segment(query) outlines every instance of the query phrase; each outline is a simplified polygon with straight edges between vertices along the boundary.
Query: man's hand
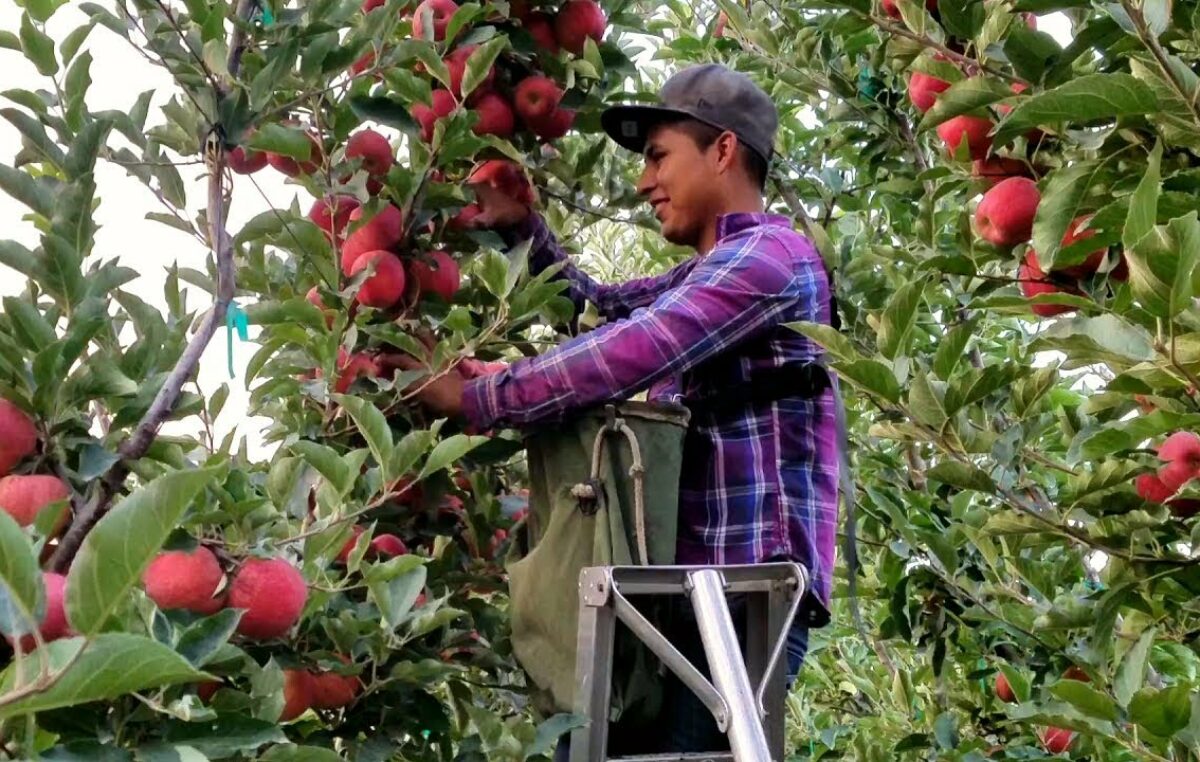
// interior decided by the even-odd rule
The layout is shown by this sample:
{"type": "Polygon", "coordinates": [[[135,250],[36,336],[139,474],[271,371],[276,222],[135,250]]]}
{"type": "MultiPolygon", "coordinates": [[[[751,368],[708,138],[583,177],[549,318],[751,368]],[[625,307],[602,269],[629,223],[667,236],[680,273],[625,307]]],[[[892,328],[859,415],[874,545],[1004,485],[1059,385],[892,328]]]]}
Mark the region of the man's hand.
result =
{"type": "MultiPolygon", "coordinates": [[[[406,396],[412,396],[436,414],[450,418],[462,418],[463,396],[466,380],[457,368],[452,368],[418,380],[403,391],[406,396]]],[[[399,354],[387,355],[388,364],[403,370],[429,370],[425,364],[407,355],[399,354]]]]}
{"type": "Polygon", "coordinates": [[[511,161],[494,159],[483,162],[474,169],[467,182],[475,193],[480,213],[471,221],[478,226],[491,228],[514,226],[529,215],[536,196],[531,183],[519,166],[511,161]]]}
{"type": "Polygon", "coordinates": [[[473,219],[480,226],[488,228],[510,227],[523,221],[531,212],[530,206],[515,199],[507,189],[497,188],[485,183],[471,185],[476,194],[477,202],[482,212],[473,219]]]}

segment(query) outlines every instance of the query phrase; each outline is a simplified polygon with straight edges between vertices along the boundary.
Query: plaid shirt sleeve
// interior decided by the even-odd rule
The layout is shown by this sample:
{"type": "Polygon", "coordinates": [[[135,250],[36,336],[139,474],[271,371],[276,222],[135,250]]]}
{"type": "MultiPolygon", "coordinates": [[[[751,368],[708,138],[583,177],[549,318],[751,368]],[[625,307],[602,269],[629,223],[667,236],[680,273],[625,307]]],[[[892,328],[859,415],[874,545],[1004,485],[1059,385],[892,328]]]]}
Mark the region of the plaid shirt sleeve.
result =
{"type": "Polygon", "coordinates": [[[610,323],[539,356],[518,361],[502,372],[470,381],[464,390],[463,413],[478,429],[527,424],[554,419],[569,411],[627,397],[670,375],[687,370],[778,324],[796,299],[815,298],[817,284],[823,280],[818,259],[794,258],[778,237],[758,230],[722,243],[697,264],[684,282],[626,320],[610,323]]]}
{"type": "Polygon", "coordinates": [[[562,263],[558,276],[568,281],[568,289],[564,294],[574,303],[577,313],[583,311],[585,301],[595,305],[600,314],[610,320],[626,318],[636,309],[648,306],[669,287],[672,273],[614,284],[601,284],[574,265],[540,215],[532,213],[523,221],[502,235],[511,246],[526,240],[531,241],[529,259],[530,271],[535,274],[562,263]]]}

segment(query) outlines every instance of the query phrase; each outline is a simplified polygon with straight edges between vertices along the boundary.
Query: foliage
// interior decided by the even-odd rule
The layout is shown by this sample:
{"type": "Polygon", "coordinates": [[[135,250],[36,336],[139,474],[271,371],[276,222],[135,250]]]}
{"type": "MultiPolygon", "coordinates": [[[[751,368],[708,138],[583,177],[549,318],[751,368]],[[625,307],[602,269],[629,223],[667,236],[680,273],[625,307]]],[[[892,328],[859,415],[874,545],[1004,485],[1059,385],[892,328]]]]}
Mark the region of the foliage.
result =
{"type": "MultiPolygon", "coordinates": [[[[606,148],[597,121],[602,104],[631,90],[652,92],[664,73],[640,46],[672,66],[719,59],[753,75],[781,105],[780,151],[770,205],[795,216],[835,271],[844,331],[794,326],[826,346],[850,407],[859,490],[859,626],[841,570],[833,626],[820,634],[789,706],[791,752],[799,759],[1032,759],[1046,756],[1043,727],[1075,730],[1070,756],[1100,760],[1200,758],[1195,553],[1194,481],[1163,504],[1139,496],[1134,480],[1163,466],[1154,450],[1171,432],[1196,430],[1197,346],[1200,7],[1192,0],[1103,3],[1040,0],[898,3],[899,19],[866,0],[605,4],[613,28],[580,56],[540,54],[503,2],[461,5],[451,23],[458,43],[481,44],[469,81],[481,80],[494,54],[507,78],[538,67],[568,88],[564,104],[579,111],[573,135],[557,142],[475,135],[467,109],[440,123],[427,145],[409,111],[442,79],[445,43],[413,39],[404,1],[364,13],[357,2],[316,2],[244,18],[256,4],[82,4],[90,22],[58,41],[44,31],[59,2],[29,2],[5,45],[32,60],[45,82],[5,91],[2,115],[22,134],[22,152],[0,171],[0,188],[23,204],[41,237],[36,250],[0,241],[0,262],[29,280],[0,313],[0,394],[33,415],[43,445],[20,471],[57,474],[72,484],[75,519],[101,507],[69,570],[66,611],[75,634],[19,656],[0,655],[0,739],[4,753],[55,759],[521,759],[545,754],[564,717],[537,726],[509,655],[500,562],[522,476],[516,435],[496,431],[486,440],[415,409],[405,390],[420,374],[368,375],[337,390],[343,353],[425,355],[420,337],[437,341],[431,366],[526,355],[574,330],[556,283],[529,275],[522,249],[451,223],[471,198],[462,181],[480,157],[517,158],[537,185],[551,224],[608,278],[664,269],[682,254],[662,244],[636,198],[637,164],[606,148]],[[275,209],[226,234],[223,211],[248,189],[221,171],[227,151],[250,146],[319,165],[294,181],[315,198],[347,192],[374,212],[385,198],[406,212],[405,257],[440,246],[452,250],[469,277],[451,304],[432,297],[389,311],[350,308],[362,280],[340,278],[336,246],[299,208],[275,209]],[[262,346],[244,372],[276,455],[256,463],[231,439],[158,435],[154,404],[210,317],[224,321],[221,262],[229,262],[262,346]],[[139,589],[140,576],[160,548],[192,548],[198,541],[215,550],[231,579],[245,558],[276,555],[298,565],[310,590],[302,620],[289,637],[259,643],[235,634],[238,614],[161,611],[139,589]],[[126,288],[136,274],[95,250],[96,162],[115,162],[145,183],[169,211],[149,213],[213,250],[207,272],[172,267],[162,313],[126,288]],[[1028,245],[994,247],[972,229],[972,206],[994,180],[943,146],[936,128],[963,114],[994,120],[993,148],[1038,181],[1041,197],[1029,242],[1043,272],[1061,272],[1103,249],[1097,271],[1030,300],[1017,282],[1028,245]],[[87,109],[91,34],[122,36],[173,76],[177,88],[154,119],[148,92],[118,112],[87,109]],[[365,689],[346,709],[314,710],[281,725],[285,669],[357,675],[365,689]],[[399,157],[385,178],[372,178],[344,147],[364,122],[385,129],[399,157]],[[204,159],[215,194],[194,214],[177,163],[204,159]],[[904,95],[913,71],[951,83],[924,115],[904,95]],[[1074,40],[1065,47],[1022,21],[1024,13],[1067,15],[1074,40]],[[370,537],[396,533],[413,552],[389,560],[369,554],[370,537]],[[1062,239],[1081,215],[1094,235],[1076,246],[1062,239]],[[1006,705],[994,694],[1001,673],[1018,699],[1006,705]],[[206,704],[196,686],[215,678],[222,686],[206,704]],[[1070,310],[1048,321],[1032,315],[1031,306],[1070,310]],[[198,292],[214,296],[211,310],[188,305],[198,292]],[[319,157],[303,135],[320,135],[319,157]]],[[[27,634],[48,603],[35,570],[57,552],[52,514],[23,529],[0,515],[0,632],[27,634]]],[[[164,413],[206,432],[227,398],[179,392],[164,413]]]]}

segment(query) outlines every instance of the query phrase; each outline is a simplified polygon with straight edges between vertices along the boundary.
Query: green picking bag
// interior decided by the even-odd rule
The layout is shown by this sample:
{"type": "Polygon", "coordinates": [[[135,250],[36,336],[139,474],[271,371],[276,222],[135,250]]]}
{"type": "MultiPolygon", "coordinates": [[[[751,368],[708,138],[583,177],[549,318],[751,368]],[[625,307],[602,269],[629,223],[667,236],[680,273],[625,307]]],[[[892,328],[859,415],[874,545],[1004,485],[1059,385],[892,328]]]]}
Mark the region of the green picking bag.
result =
{"type": "MultiPolygon", "coordinates": [[[[678,515],[678,492],[683,444],[690,413],[682,406],[628,402],[587,412],[570,422],[534,431],[526,439],[530,487],[530,511],[527,519],[528,553],[519,559],[519,550],[508,557],[513,651],[539,693],[535,702],[545,713],[573,710],[580,571],[588,566],[652,564],[667,565],[674,563],[678,515]],[[629,435],[636,440],[642,473],[645,559],[641,554],[642,542],[638,536],[636,459],[629,435]]],[[[660,695],[654,657],[619,627],[614,658],[613,719],[656,713],[660,695]]]]}

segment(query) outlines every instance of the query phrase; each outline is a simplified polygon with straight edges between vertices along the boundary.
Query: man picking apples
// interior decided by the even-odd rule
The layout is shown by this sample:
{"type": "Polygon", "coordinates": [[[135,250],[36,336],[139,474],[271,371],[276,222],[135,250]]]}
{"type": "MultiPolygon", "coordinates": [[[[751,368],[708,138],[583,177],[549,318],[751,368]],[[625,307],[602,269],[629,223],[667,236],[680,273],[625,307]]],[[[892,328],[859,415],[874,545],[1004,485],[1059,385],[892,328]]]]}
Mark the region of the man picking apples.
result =
{"type": "MultiPolygon", "coordinates": [[[[609,322],[536,358],[519,360],[501,371],[470,379],[451,373],[427,386],[421,401],[443,415],[463,417],[479,430],[557,421],[581,410],[648,390],[650,400],[683,402],[692,409],[681,480],[677,557],[680,564],[744,564],[790,559],[806,566],[813,587],[788,641],[789,679],[796,675],[806,650],[808,628],[827,624],[837,521],[838,462],[834,393],[820,360],[820,347],[784,325],[794,321],[832,322],[829,276],[813,244],[793,230],[789,218],[764,212],[763,192],[778,121],[777,110],[767,94],[744,75],[713,63],[685,69],[666,82],[657,105],[616,106],[603,113],[602,126],[619,145],[642,154],[646,163],[637,188],[652,206],[667,240],[696,249],[696,256],[665,274],[614,285],[599,284],[567,261],[560,275],[570,283],[567,293],[579,309],[591,301],[609,322]]],[[[532,239],[530,266],[534,273],[567,260],[542,218],[501,183],[478,184],[479,222],[497,230],[511,243],[532,239]]],[[[729,747],[708,711],[687,688],[677,683],[667,687],[663,721],[664,752],[709,751],[729,747]]],[[[694,622],[683,622],[666,634],[701,669],[706,663],[694,622]]]]}

